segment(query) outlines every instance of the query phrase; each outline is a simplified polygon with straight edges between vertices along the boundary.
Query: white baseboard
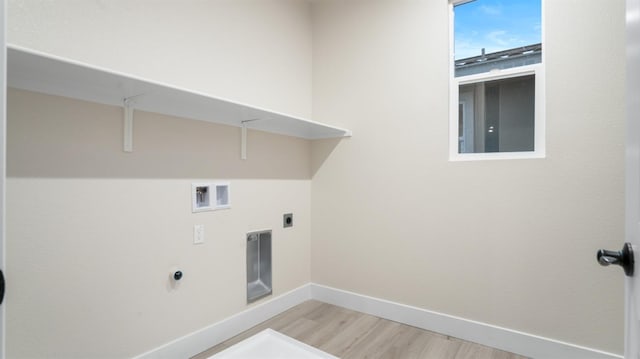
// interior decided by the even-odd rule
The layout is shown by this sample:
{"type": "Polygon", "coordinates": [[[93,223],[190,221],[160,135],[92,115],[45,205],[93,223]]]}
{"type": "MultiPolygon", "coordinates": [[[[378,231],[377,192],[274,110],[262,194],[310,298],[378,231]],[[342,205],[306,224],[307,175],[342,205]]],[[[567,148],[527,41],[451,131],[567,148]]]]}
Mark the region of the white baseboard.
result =
{"type": "Polygon", "coordinates": [[[390,320],[492,347],[533,358],[550,359],[619,359],[623,356],[558,341],[534,335],[431,311],[324,286],[316,284],[311,284],[311,297],[316,300],[390,320]]]}
{"type": "Polygon", "coordinates": [[[537,359],[622,359],[622,356],[534,335],[406,305],[316,284],[310,283],[278,296],[207,327],[177,339],[138,356],[133,359],[164,359],[189,358],[291,308],[308,300],[312,299],[424,329],[537,359]]]}
{"type": "Polygon", "coordinates": [[[164,359],[189,358],[206,350],[215,345],[225,341],[295,306],[311,299],[310,283],[271,299],[202,329],[184,336],[138,356],[133,359],[164,359]]]}

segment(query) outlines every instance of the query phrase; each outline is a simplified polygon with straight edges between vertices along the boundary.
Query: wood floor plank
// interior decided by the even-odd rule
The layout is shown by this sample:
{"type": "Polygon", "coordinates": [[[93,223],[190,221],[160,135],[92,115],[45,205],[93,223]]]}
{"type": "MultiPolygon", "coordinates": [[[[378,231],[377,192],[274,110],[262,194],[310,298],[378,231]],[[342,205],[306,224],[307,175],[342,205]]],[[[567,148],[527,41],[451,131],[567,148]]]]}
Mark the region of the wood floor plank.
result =
{"type": "MultiPolygon", "coordinates": [[[[372,329],[360,341],[344,354],[343,358],[381,358],[384,353],[388,351],[392,344],[393,340],[393,335],[396,334],[402,324],[386,320],[380,319],[376,323],[372,329]]],[[[346,333],[340,333],[340,335],[349,335],[346,333]]]]}
{"type": "Polygon", "coordinates": [[[493,353],[491,348],[482,346],[475,344],[466,342],[461,344],[455,356],[455,359],[466,359],[487,358],[491,358],[493,353]]]}
{"type": "Polygon", "coordinates": [[[420,358],[428,359],[451,358],[456,358],[456,356],[462,343],[461,341],[448,339],[439,337],[432,337],[427,343],[423,350],[420,354],[420,358]]]}
{"type": "Polygon", "coordinates": [[[350,323],[356,319],[358,313],[345,310],[342,308],[333,307],[335,308],[323,308],[323,312],[325,310],[329,313],[328,316],[322,316],[318,317],[312,316],[310,319],[315,321],[319,325],[313,330],[297,333],[292,333],[292,337],[316,347],[320,346],[332,338],[338,333],[343,332],[347,323],[350,323]]]}
{"type": "Polygon", "coordinates": [[[269,328],[343,359],[361,359],[365,358],[378,359],[507,359],[527,359],[521,356],[428,331],[317,301],[310,300],[297,306],[195,356],[191,359],[205,359],[265,329],[269,328]]]}
{"type": "Polygon", "coordinates": [[[340,335],[335,335],[326,342],[320,345],[319,349],[339,357],[343,357],[346,352],[350,350],[361,341],[365,339],[370,332],[381,319],[370,315],[359,313],[359,316],[344,328],[344,332],[340,333],[340,335]]]}
{"type": "Polygon", "coordinates": [[[421,330],[417,328],[407,326],[403,326],[400,334],[388,351],[381,356],[385,357],[396,358],[417,359],[421,358],[420,354],[429,341],[435,336],[429,332],[421,330]]]}

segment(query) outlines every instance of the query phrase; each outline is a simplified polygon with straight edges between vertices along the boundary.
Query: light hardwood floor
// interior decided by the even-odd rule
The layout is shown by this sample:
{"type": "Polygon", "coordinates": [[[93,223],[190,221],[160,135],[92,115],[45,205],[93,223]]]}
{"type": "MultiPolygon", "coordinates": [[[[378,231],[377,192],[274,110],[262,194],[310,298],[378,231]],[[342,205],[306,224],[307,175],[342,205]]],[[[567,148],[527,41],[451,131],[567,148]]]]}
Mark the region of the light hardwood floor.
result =
{"type": "Polygon", "coordinates": [[[374,358],[469,359],[473,358],[482,359],[486,358],[507,359],[526,359],[521,356],[428,331],[320,302],[311,300],[301,304],[237,336],[193,357],[192,359],[204,359],[237,343],[265,329],[270,328],[343,359],[358,358],[374,358]]]}

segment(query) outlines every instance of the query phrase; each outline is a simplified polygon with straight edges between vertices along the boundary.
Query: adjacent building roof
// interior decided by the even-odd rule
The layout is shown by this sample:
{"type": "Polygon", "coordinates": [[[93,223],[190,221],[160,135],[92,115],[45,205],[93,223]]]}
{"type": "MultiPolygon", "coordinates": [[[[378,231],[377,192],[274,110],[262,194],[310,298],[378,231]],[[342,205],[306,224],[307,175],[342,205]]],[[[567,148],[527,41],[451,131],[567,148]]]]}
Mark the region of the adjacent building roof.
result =
{"type": "Polygon", "coordinates": [[[534,44],[487,54],[484,54],[484,49],[482,55],[461,59],[455,60],[455,77],[464,76],[478,73],[487,72],[493,69],[503,69],[533,64],[541,62],[542,47],[541,43],[534,44]]]}

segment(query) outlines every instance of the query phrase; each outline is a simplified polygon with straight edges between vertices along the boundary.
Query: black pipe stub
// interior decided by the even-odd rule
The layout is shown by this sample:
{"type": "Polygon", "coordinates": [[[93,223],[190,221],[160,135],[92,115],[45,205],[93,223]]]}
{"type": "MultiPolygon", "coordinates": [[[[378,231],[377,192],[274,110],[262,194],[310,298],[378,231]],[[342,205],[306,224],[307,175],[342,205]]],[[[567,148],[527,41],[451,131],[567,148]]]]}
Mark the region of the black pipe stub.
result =
{"type": "Polygon", "coordinates": [[[181,279],[183,276],[183,275],[182,271],[178,271],[180,270],[176,271],[173,275],[173,279],[177,281],[181,279]]]}

